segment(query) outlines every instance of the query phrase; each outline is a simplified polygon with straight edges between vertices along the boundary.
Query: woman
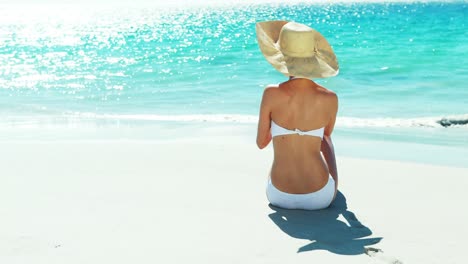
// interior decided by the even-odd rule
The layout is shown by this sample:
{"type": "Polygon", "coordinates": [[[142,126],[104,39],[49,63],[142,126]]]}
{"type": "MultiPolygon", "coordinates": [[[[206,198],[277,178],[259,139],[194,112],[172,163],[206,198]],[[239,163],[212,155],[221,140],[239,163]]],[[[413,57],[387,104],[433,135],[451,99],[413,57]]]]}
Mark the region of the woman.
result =
{"type": "Polygon", "coordinates": [[[257,144],[260,149],[265,148],[272,140],[274,148],[274,158],[267,190],[267,197],[272,205],[289,209],[297,209],[314,210],[326,208],[330,205],[336,195],[338,180],[335,158],[331,138],[338,108],[338,100],[336,94],[317,84],[310,78],[321,78],[335,76],[338,72],[338,63],[331,47],[322,35],[313,29],[305,25],[293,22],[281,21],[269,21],[257,23],[256,29],[259,46],[266,59],[279,71],[289,77],[289,80],[278,85],[268,86],[264,92],[260,108],[257,138],[257,144]]]}

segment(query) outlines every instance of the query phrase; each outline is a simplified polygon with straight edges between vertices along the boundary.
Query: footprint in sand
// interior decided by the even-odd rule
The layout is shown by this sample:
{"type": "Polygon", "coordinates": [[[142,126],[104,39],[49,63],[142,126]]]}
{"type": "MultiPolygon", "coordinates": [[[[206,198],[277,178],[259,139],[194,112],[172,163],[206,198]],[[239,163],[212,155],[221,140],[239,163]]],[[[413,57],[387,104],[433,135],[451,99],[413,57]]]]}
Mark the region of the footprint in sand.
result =
{"type": "Polygon", "coordinates": [[[381,249],[369,247],[365,248],[365,253],[372,258],[377,261],[382,262],[388,264],[403,264],[403,262],[395,258],[390,256],[386,256],[381,249]]]}

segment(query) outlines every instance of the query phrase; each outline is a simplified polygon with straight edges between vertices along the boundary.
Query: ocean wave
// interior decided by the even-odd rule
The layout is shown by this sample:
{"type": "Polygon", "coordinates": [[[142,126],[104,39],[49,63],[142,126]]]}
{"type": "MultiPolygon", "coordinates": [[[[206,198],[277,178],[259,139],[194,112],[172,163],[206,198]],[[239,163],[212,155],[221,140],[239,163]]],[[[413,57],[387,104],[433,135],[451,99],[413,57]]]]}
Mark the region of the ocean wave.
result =
{"type": "Polygon", "coordinates": [[[204,122],[227,123],[233,122],[236,123],[255,123],[259,120],[257,116],[249,115],[227,114],[205,114],[183,115],[168,115],[146,114],[103,114],[85,113],[75,115],[70,115],[70,117],[78,117],[90,119],[128,120],[143,121],[152,121],[195,122],[204,122]]]}
{"type": "Polygon", "coordinates": [[[430,117],[408,118],[360,118],[346,117],[338,118],[337,123],[338,124],[345,127],[412,127],[426,127],[430,128],[443,127],[468,126],[468,115],[456,115],[458,116],[436,117],[430,117]]]}
{"type": "MultiPolygon", "coordinates": [[[[382,128],[384,127],[393,128],[403,127],[401,128],[422,127],[432,128],[443,127],[468,127],[468,114],[460,115],[436,117],[402,118],[367,118],[345,117],[338,117],[336,123],[337,127],[351,128],[356,127],[369,127],[382,128]]],[[[105,114],[84,113],[76,115],[69,116],[74,118],[97,119],[113,120],[156,121],[179,122],[201,122],[224,123],[239,123],[252,124],[258,122],[258,117],[253,115],[227,114],[208,114],[186,115],[166,115],[144,114],[105,114]]]]}

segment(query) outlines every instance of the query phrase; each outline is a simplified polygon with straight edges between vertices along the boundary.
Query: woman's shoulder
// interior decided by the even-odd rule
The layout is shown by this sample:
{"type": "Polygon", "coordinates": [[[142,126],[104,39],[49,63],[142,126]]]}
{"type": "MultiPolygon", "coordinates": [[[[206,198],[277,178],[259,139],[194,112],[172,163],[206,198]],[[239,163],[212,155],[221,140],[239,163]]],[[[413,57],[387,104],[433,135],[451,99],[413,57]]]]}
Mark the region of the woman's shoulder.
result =
{"type": "Polygon", "coordinates": [[[336,112],[338,107],[338,98],[336,93],[322,86],[318,86],[317,89],[319,95],[318,97],[321,105],[330,110],[331,111],[336,112]]]}
{"type": "Polygon", "coordinates": [[[338,98],[336,93],[331,90],[328,89],[322,86],[317,86],[317,90],[319,93],[321,95],[326,98],[330,100],[337,100],[338,98]]]}
{"type": "Polygon", "coordinates": [[[271,96],[272,95],[279,92],[280,91],[279,86],[278,84],[270,84],[266,86],[264,90],[263,94],[268,96],[269,95],[271,96]]]}
{"type": "Polygon", "coordinates": [[[324,87],[320,86],[319,90],[320,96],[320,100],[322,105],[328,109],[336,114],[338,107],[338,97],[336,93],[324,87]]]}
{"type": "Polygon", "coordinates": [[[284,93],[279,87],[279,85],[272,84],[266,86],[263,93],[262,100],[265,104],[269,105],[273,105],[282,100],[282,98],[285,97],[281,94],[284,93]]]}

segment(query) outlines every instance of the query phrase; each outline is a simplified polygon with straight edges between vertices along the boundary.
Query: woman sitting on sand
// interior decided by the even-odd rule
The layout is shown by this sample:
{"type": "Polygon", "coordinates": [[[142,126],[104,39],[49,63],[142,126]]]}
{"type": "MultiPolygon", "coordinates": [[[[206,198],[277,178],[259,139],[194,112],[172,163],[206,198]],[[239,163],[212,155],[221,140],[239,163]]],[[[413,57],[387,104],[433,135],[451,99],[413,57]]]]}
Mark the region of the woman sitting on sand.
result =
{"type": "Polygon", "coordinates": [[[336,195],[338,179],[335,159],[331,136],[334,127],[338,106],[338,100],[336,94],[314,82],[311,78],[321,78],[335,76],[338,72],[338,63],[330,45],[320,33],[305,25],[293,22],[283,21],[269,21],[257,23],[256,29],[259,46],[266,59],[279,71],[289,77],[289,80],[278,85],[268,86],[264,91],[260,109],[257,137],[257,144],[260,149],[265,148],[272,140],[274,149],[274,159],[267,188],[267,197],[272,205],[289,209],[298,209],[313,210],[326,208],[330,205],[336,195]],[[325,159],[322,158],[321,151],[325,159]]]}

